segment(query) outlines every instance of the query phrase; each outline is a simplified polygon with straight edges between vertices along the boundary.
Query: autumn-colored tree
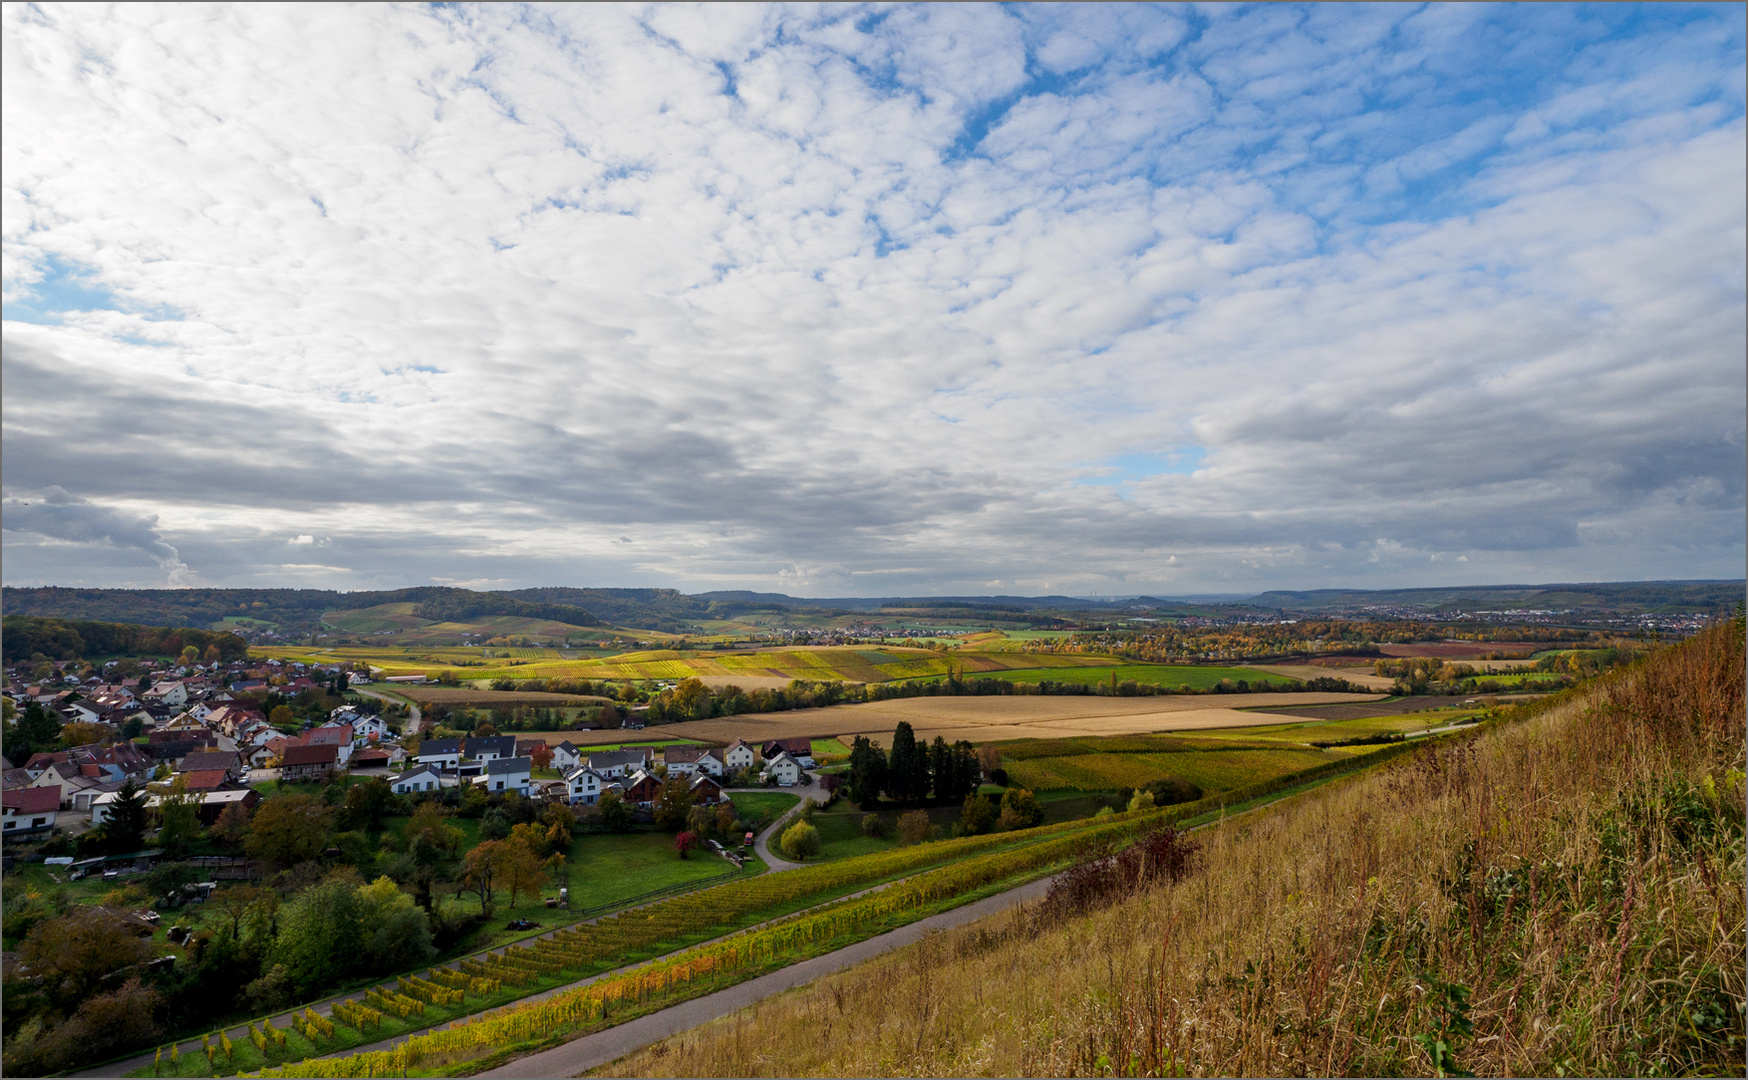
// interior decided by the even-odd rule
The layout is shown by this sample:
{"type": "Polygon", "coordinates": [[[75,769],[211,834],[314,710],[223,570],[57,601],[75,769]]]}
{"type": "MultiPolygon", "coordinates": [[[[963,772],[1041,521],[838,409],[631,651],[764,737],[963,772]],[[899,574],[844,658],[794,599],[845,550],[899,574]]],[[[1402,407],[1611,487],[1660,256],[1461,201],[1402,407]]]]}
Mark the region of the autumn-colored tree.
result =
{"type": "Polygon", "coordinates": [[[272,709],[268,716],[268,722],[276,727],[287,727],[296,725],[296,717],[291,708],[282,704],[272,709]]]}
{"type": "Polygon", "coordinates": [[[430,864],[455,853],[464,839],[463,831],[449,824],[441,805],[434,801],[428,800],[418,804],[402,833],[409,853],[420,863],[430,864]]]}
{"type": "Polygon", "coordinates": [[[245,841],[245,849],[251,857],[287,866],[314,858],[327,846],[329,827],[329,810],[317,796],[292,794],[279,796],[262,803],[256,812],[245,841]]]}
{"type": "Polygon", "coordinates": [[[701,836],[689,830],[676,833],[674,845],[681,859],[686,859],[690,851],[700,846],[703,842],[701,836]]]}
{"type": "Polygon", "coordinates": [[[460,892],[475,892],[480,898],[483,912],[489,915],[498,885],[501,863],[507,841],[484,841],[468,851],[463,864],[460,892]]]}
{"type": "Polygon", "coordinates": [[[82,904],[72,906],[66,914],[38,923],[19,945],[20,960],[52,1002],[69,1009],[93,995],[113,972],[148,961],[154,954],[149,937],[140,937],[139,924],[104,908],[82,904]]]}
{"type": "Polygon", "coordinates": [[[932,833],[932,824],[927,813],[921,810],[915,810],[900,816],[897,823],[897,833],[901,842],[908,845],[921,842],[928,839],[932,833]]]}
{"type": "Polygon", "coordinates": [[[108,725],[91,722],[75,722],[62,725],[60,733],[61,739],[70,747],[83,746],[99,742],[111,734],[112,730],[108,725]]]}
{"type": "Polygon", "coordinates": [[[656,825],[665,830],[679,831],[686,826],[695,799],[688,777],[677,776],[668,780],[663,784],[653,812],[656,825]]]}
{"type": "Polygon", "coordinates": [[[540,741],[530,749],[530,758],[534,769],[543,770],[550,768],[553,758],[553,749],[544,741],[540,741]]]}

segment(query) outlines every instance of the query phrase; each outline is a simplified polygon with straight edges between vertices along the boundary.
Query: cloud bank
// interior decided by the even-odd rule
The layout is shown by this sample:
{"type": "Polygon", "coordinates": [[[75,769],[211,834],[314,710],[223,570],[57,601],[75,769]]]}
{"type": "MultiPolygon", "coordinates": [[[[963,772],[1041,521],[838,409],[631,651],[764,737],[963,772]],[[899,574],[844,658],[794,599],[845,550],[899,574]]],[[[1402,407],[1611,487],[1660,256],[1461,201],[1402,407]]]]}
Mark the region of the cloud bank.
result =
{"type": "Polygon", "coordinates": [[[7,584],[238,584],[385,587],[447,581],[754,588],[818,594],[1146,591],[1741,575],[1745,552],[1744,37],[1738,10],[1721,8],[1086,7],[194,7],[7,5],[3,18],[4,577],[7,584]]]}

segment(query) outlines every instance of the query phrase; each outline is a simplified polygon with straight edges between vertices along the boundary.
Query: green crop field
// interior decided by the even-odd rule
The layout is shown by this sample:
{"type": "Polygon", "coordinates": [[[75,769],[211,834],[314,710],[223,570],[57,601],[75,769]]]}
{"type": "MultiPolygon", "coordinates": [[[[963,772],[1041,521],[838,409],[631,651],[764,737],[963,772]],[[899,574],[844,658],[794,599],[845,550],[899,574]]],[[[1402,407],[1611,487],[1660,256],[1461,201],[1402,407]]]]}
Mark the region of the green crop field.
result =
{"type": "Polygon", "coordinates": [[[1350,752],[1262,747],[1254,749],[1189,750],[1158,753],[1082,753],[1071,756],[1034,758],[1012,762],[1007,767],[1012,783],[1039,790],[1068,789],[1095,791],[1141,786],[1158,779],[1176,778],[1195,784],[1208,793],[1224,791],[1350,756],[1350,752]]]}

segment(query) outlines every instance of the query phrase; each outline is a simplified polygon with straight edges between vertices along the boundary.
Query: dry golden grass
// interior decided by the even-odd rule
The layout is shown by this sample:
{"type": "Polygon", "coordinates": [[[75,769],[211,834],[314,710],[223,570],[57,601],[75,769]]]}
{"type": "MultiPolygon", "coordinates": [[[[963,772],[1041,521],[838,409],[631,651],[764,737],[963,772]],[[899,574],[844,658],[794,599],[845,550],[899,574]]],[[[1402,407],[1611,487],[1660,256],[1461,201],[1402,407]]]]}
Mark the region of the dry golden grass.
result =
{"type": "Polygon", "coordinates": [[[1714,630],[1604,681],[1585,696],[1541,704],[1527,719],[1426,748],[1394,764],[1205,833],[1202,867],[1186,879],[1051,927],[1024,911],[949,932],[648,1048],[602,1070],[622,1076],[705,1075],[1425,1075],[1435,1070],[1427,1045],[1443,1037],[1461,1066],[1482,1075],[1742,1074],[1744,1017],[1743,650],[1740,624],[1714,630]]]}

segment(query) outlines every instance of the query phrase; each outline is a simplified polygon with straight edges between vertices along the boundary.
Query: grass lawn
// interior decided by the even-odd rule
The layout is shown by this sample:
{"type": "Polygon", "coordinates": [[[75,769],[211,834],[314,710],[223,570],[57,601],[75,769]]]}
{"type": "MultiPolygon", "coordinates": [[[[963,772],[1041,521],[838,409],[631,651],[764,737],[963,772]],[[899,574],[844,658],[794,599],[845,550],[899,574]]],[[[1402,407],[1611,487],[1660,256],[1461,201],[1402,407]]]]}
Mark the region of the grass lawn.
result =
{"type": "Polygon", "coordinates": [[[979,677],[999,678],[1014,682],[1036,683],[1045,681],[1086,685],[1109,684],[1114,673],[1119,683],[1129,680],[1175,689],[1186,685],[1193,690],[1210,689],[1223,679],[1244,680],[1253,686],[1263,683],[1284,686],[1294,685],[1297,680],[1241,667],[1204,667],[1152,664],[1125,664],[1116,666],[1069,668],[1040,668],[981,673],[979,677]]]}
{"type": "Polygon", "coordinates": [[[729,798],[742,818],[748,821],[775,819],[799,802],[799,796],[782,791],[762,791],[756,792],[736,791],[729,793],[729,798]]]}
{"type": "Polygon", "coordinates": [[[811,739],[811,751],[816,758],[825,755],[845,755],[851,753],[850,748],[835,738],[811,739]]]}

